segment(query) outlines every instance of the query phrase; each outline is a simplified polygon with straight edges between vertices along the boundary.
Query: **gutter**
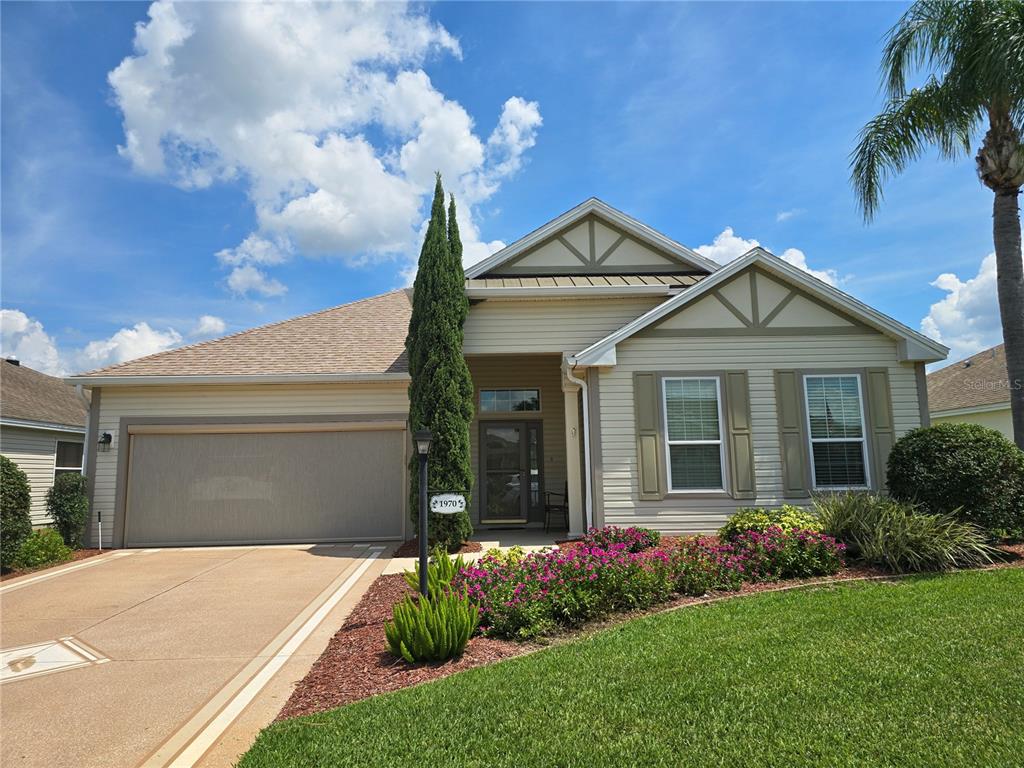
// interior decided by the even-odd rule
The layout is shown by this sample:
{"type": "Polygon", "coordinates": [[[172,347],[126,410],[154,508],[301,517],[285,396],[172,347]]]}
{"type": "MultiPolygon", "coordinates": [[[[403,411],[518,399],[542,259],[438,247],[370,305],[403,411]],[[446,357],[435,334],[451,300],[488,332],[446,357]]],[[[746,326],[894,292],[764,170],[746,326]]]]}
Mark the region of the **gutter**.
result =
{"type": "Polygon", "coordinates": [[[48,431],[64,432],[75,434],[86,434],[86,427],[82,427],[55,423],[41,422],[4,417],[0,419],[0,425],[10,427],[48,431]]]}
{"type": "Polygon", "coordinates": [[[592,497],[592,475],[590,441],[591,435],[588,388],[586,381],[575,376],[572,371],[576,366],[576,357],[566,357],[563,372],[568,381],[580,387],[582,400],[584,431],[583,439],[585,487],[584,497],[585,519],[585,532],[590,530],[593,526],[592,497]]]}
{"type": "Polygon", "coordinates": [[[290,384],[313,383],[405,383],[410,380],[409,373],[354,373],[352,374],[300,374],[194,375],[85,375],[66,377],[64,381],[73,385],[80,385],[87,388],[100,387],[133,386],[206,385],[290,384]]]}
{"type": "Polygon", "coordinates": [[[959,416],[968,416],[981,413],[988,413],[1001,411],[1010,409],[1010,401],[1004,401],[1004,402],[953,409],[931,411],[930,416],[934,418],[952,417],[959,416]]]}

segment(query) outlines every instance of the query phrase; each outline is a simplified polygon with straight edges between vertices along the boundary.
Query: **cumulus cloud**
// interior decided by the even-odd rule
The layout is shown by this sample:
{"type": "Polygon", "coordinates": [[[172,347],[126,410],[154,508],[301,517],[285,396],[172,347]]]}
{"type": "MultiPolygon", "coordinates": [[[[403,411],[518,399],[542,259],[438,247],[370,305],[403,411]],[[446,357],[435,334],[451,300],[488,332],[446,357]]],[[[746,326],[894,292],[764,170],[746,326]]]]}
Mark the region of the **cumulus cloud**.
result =
{"type": "Polygon", "coordinates": [[[226,324],[223,319],[212,315],[202,315],[198,320],[190,335],[194,338],[205,338],[223,335],[226,329],[226,324]]]}
{"type": "Polygon", "coordinates": [[[16,358],[29,367],[51,375],[59,376],[65,373],[56,345],[52,337],[46,333],[42,324],[38,321],[30,318],[20,310],[3,308],[0,312],[0,353],[5,358],[16,358]]]}
{"type": "Polygon", "coordinates": [[[167,350],[181,344],[183,340],[182,335],[172,328],[161,331],[154,329],[146,322],[140,322],[129,328],[122,328],[106,339],[90,341],[75,357],[79,369],[91,369],[124,362],[129,360],[167,350]]]}
{"type": "Polygon", "coordinates": [[[481,239],[474,211],[520,168],[542,122],[538,104],[515,96],[504,101],[496,126],[484,142],[465,108],[436,89],[423,67],[432,56],[462,56],[458,42],[420,7],[400,4],[182,3],[161,0],[150,5],[148,22],[137,24],[133,51],[108,76],[123,117],[124,143],[119,150],[138,172],[163,177],[188,190],[235,179],[246,186],[256,215],[258,230],[237,246],[215,254],[229,273],[226,286],[237,294],[281,295],[287,288],[266,272],[296,251],[305,256],[334,256],[356,266],[397,258],[407,263],[416,255],[426,196],[432,191],[435,170],[443,174],[446,188],[456,193],[467,261],[482,259],[504,244],[481,239]]]}
{"type": "Polygon", "coordinates": [[[996,281],[996,258],[994,252],[983,259],[976,275],[965,280],[952,273],[942,273],[930,284],[946,292],[946,296],[931,306],[928,315],[921,320],[921,331],[951,348],[950,361],[958,360],[1000,343],[1002,339],[1001,321],[999,315],[996,281]]]}
{"type": "MultiPolygon", "coordinates": [[[[725,264],[741,256],[753,248],[761,245],[757,239],[747,239],[736,235],[732,227],[726,227],[720,234],[716,236],[711,244],[698,246],[695,250],[703,256],[721,264],[725,264]]],[[[806,255],[801,250],[794,248],[789,248],[779,254],[780,258],[828,284],[834,286],[840,285],[841,279],[837,271],[833,269],[820,270],[811,268],[807,262],[806,255]]]]}

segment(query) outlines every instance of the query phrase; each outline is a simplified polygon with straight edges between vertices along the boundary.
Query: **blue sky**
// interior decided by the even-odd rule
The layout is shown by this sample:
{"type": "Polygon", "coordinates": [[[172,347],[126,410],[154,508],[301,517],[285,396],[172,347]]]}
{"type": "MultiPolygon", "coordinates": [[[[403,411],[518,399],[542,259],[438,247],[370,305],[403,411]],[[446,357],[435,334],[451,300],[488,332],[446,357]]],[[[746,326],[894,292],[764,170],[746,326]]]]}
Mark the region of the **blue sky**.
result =
{"type": "Polygon", "coordinates": [[[963,355],[1000,341],[991,250],[991,194],[977,182],[971,162],[950,165],[930,155],[888,185],[886,202],[872,226],[863,225],[848,182],[848,156],[860,127],[881,105],[877,68],[881,39],[906,6],[886,3],[551,4],[460,3],[382,8],[226,5],[152,6],[145,3],[2,4],[2,261],[3,351],[49,371],[68,373],[323,308],[401,286],[408,281],[433,169],[440,168],[459,197],[470,252],[479,256],[528,232],[589,196],[597,196],[691,247],[726,261],[755,241],[837,282],[840,287],[914,328],[923,328],[963,355]]]}

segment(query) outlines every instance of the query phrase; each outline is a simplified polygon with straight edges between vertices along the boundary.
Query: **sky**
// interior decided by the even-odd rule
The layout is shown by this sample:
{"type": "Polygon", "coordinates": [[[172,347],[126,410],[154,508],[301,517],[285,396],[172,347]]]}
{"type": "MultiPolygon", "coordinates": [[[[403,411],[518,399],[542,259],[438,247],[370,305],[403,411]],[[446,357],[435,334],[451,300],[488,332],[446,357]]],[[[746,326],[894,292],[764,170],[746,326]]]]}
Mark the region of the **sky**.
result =
{"type": "Polygon", "coordinates": [[[989,192],[977,180],[971,160],[949,163],[931,153],[886,186],[886,201],[872,224],[864,225],[849,183],[848,159],[861,126],[884,105],[877,72],[882,39],[907,6],[896,3],[453,3],[426,5],[199,3],[6,3],[0,4],[2,192],[1,352],[54,375],[68,375],[370,296],[411,283],[436,170],[457,200],[467,263],[480,260],[593,195],[723,264],[758,244],[951,348],[951,361],[1000,342],[989,192]]]}

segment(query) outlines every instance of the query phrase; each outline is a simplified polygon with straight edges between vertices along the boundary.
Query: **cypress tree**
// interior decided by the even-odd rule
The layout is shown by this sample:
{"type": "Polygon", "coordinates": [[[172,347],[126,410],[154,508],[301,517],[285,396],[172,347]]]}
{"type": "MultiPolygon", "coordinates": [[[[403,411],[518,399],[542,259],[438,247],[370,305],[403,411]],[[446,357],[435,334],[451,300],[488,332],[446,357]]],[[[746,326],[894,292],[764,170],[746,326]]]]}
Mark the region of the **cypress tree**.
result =
{"type": "MultiPolygon", "coordinates": [[[[454,197],[450,204],[451,218],[446,222],[442,181],[438,174],[429,223],[419,258],[417,275],[413,287],[412,311],[406,344],[411,380],[409,391],[410,408],[409,421],[411,430],[430,428],[434,435],[429,460],[428,487],[432,490],[463,493],[469,501],[473,480],[470,458],[469,429],[473,414],[471,377],[463,355],[463,324],[468,314],[461,257],[462,248],[456,223],[454,197]]],[[[431,543],[455,549],[473,533],[468,511],[454,515],[430,515],[429,536],[431,543]]],[[[413,454],[410,464],[410,512],[414,525],[418,524],[418,457],[413,454]]]]}

